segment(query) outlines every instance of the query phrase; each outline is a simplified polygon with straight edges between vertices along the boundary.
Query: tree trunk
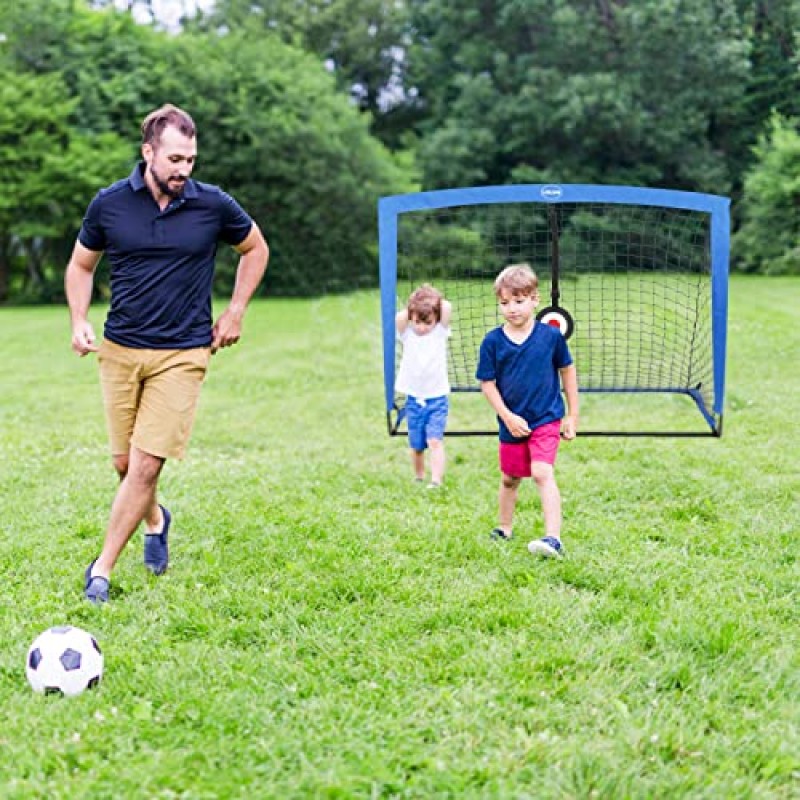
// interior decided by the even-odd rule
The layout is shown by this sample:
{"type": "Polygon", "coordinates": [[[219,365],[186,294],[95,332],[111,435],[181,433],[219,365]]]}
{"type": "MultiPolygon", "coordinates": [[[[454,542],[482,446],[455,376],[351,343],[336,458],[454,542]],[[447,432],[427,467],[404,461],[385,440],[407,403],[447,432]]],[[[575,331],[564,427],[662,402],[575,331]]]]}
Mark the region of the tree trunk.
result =
{"type": "Polygon", "coordinates": [[[42,254],[35,240],[26,241],[23,247],[25,255],[26,270],[25,289],[27,293],[40,292],[44,283],[42,267],[42,254]]]}

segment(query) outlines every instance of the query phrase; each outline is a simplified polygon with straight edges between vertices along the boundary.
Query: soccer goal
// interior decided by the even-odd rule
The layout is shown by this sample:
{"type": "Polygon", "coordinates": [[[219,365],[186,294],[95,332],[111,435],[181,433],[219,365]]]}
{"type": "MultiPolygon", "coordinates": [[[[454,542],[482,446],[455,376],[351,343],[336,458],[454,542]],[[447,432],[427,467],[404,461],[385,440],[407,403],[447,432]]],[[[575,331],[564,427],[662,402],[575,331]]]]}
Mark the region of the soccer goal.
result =
{"type": "Polygon", "coordinates": [[[728,198],[716,195],[632,187],[565,184],[463,188],[384,197],[379,202],[379,246],[384,379],[388,431],[399,434],[404,419],[403,398],[393,391],[400,354],[393,320],[413,289],[426,281],[442,291],[454,306],[448,366],[453,394],[448,435],[496,434],[493,413],[486,402],[470,405],[469,396],[481,391],[475,376],[478,348],[487,330],[501,323],[492,283],[502,267],[526,261],[539,276],[541,301],[537,317],[546,324],[557,325],[568,340],[577,369],[582,402],[580,435],[639,436],[721,436],[725,373],[730,222],[728,198]]]}

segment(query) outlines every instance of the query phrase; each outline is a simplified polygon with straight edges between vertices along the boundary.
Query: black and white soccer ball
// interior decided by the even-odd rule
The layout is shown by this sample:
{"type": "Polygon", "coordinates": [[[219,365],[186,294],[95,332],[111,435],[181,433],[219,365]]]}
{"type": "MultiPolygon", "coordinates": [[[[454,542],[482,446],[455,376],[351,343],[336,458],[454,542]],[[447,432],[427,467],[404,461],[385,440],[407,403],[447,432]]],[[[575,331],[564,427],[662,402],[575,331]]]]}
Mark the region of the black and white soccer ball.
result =
{"type": "Polygon", "coordinates": [[[26,670],[27,678],[32,688],[39,693],[57,693],[69,696],[78,695],[87,689],[96,687],[100,682],[103,671],[103,656],[97,641],[91,634],[80,628],[66,625],[49,628],[39,635],[30,646],[26,661],[26,670]]]}

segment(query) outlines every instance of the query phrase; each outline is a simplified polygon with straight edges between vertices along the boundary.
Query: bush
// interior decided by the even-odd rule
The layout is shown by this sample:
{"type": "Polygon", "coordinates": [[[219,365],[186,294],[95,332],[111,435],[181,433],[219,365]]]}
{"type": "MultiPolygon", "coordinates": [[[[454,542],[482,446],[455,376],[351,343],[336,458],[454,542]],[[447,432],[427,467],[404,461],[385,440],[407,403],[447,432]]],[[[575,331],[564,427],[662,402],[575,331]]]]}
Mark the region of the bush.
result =
{"type": "Polygon", "coordinates": [[[771,118],[769,132],[762,136],[754,150],[757,160],[746,176],[742,201],[743,224],[734,238],[734,267],[741,271],[768,274],[800,274],[800,134],[797,121],[785,119],[776,114],[771,118]]]}
{"type": "MultiPolygon", "coordinates": [[[[263,229],[272,252],[264,293],[301,296],[377,284],[377,200],[381,195],[407,191],[410,187],[405,170],[369,132],[369,120],[336,87],[333,78],[316,58],[271,37],[256,40],[233,34],[225,36],[183,35],[173,44],[171,63],[163,76],[164,98],[186,107],[198,123],[199,158],[195,178],[217,184],[232,193],[263,229]]],[[[219,261],[217,291],[229,292],[237,259],[225,254],[219,261]]]]}

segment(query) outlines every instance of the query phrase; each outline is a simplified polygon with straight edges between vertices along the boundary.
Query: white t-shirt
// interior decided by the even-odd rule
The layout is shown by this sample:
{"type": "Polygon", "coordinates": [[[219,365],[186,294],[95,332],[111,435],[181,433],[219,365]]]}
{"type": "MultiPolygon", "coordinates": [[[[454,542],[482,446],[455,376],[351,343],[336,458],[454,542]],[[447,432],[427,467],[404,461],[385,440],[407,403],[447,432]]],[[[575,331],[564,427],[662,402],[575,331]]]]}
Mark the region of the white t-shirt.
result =
{"type": "Polygon", "coordinates": [[[401,361],[395,384],[395,391],[422,399],[429,399],[450,394],[450,387],[447,368],[447,340],[451,334],[450,328],[439,323],[428,333],[421,336],[416,334],[411,324],[407,326],[404,332],[398,335],[403,347],[401,361]]]}

